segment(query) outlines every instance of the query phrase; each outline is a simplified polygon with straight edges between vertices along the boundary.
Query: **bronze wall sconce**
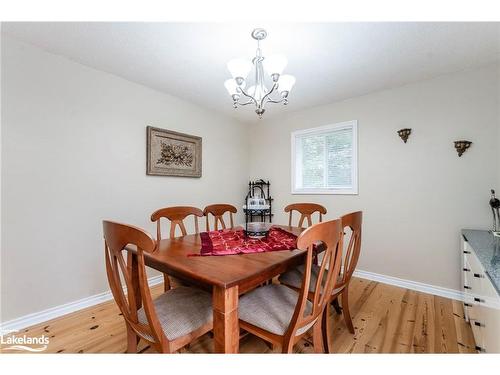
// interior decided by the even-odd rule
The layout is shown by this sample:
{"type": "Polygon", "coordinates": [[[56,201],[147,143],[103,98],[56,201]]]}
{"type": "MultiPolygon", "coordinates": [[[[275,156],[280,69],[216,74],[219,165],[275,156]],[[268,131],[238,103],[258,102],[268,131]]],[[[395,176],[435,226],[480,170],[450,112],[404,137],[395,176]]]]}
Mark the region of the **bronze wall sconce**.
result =
{"type": "Polygon", "coordinates": [[[471,141],[461,140],[459,141],[455,141],[454,144],[457,151],[459,157],[461,157],[464,152],[469,148],[472,143],[471,141]]]}
{"type": "Polygon", "coordinates": [[[404,142],[405,143],[407,143],[408,138],[411,133],[412,128],[405,128],[397,131],[398,134],[404,142]]]}

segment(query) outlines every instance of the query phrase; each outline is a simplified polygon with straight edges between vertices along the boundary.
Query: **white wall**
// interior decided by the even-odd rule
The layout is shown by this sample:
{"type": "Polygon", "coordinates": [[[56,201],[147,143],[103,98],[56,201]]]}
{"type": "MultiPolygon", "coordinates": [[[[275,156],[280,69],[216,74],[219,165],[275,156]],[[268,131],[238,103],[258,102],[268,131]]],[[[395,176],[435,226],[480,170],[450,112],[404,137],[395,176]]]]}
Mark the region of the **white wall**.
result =
{"type": "Polygon", "coordinates": [[[2,320],[4,321],[99,293],[109,289],[105,275],[101,220],[106,218],[141,226],[154,233],[154,226],[148,219],[156,208],[180,204],[203,206],[210,203],[225,202],[240,206],[245,193],[248,176],[248,146],[245,135],[247,126],[172,97],[102,72],[91,69],[2,35],[2,211],[1,276],[2,320]],[[146,176],[146,125],[155,126],[201,136],[203,140],[203,177],[199,179],[146,176]]]}
{"type": "Polygon", "coordinates": [[[300,201],[321,203],[327,207],[329,219],[354,210],[364,210],[363,247],[358,269],[459,290],[460,261],[459,244],[459,232],[461,228],[489,228],[491,220],[488,204],[490,188],[497,184],[500,165],[497,155],[499,123],[499,80],[498,67],[491,66],[482,69],[449,75],[328,105],[318,107],[263,121],[253,130],[263,135],[251,144],[251,176],[271,180],[276,210],[276,221],[286,220],[282,209],[286,204],[300,201]],[[358,119],[359,143],[359,195],[290,195],[290,133],[295,130],[340,122],[358,119]],[[467,139],[474,142],[471,148],[459,159],[452,142],[459,139],[467,139]],[[411,127],[413,131],[407,144],[403,143],[396,133],[399,128],[411,127]]]}

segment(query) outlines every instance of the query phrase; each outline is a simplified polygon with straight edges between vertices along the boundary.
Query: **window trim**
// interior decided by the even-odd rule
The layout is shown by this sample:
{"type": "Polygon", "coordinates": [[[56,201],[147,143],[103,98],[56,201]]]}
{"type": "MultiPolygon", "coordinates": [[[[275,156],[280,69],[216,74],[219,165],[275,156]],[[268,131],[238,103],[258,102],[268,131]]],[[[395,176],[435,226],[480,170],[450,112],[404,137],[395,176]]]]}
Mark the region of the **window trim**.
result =
{"type": "Polygon", "coordinates": [[[321,195],[325,194],[338,195],[358,195],[358,137],[357,120],[352,120],[343,122],[325,125],[313,128],[299,130],[291,132],[291,194],[304,195],[321,195]],[[296,140],[297,136],[317,134],[329,131],[333,131],[348,127],[352,127],[353,135],[352,158],[352,187],[343,189],[337,188],[306,188],[298,189],[295,187],[296,173],[297,168],[296,163],[296,140]]]}

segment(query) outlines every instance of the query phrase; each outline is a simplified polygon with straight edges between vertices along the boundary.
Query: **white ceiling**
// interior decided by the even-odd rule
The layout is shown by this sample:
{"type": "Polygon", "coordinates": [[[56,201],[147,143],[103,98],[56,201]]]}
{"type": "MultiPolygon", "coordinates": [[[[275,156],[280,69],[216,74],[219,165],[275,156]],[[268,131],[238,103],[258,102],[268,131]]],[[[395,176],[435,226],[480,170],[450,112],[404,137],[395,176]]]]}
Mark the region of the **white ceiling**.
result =
{"type": "Polygon", "coordinates": [[[285,72],[296,76],[297,82],[290,95],[290,102],[287,107],[270,104],[264,117],[274,116],[285,111],[293,111],[344,99],[448,73],[491,63],[500,59],[500,23],[307,23],[261,25],[215,23],[2,23],[2,32],[94,68],[108,72],[231,116],[246,122],[259,121],[251,106],[234,109],[222,82],[230,77],[225,64],[233,57],[254,57],[256,44],[249,34],[254,27],[266,27],[269,36],[262,44],[263,54],[284,53],[288,58],[289,64],[285,72]]]}

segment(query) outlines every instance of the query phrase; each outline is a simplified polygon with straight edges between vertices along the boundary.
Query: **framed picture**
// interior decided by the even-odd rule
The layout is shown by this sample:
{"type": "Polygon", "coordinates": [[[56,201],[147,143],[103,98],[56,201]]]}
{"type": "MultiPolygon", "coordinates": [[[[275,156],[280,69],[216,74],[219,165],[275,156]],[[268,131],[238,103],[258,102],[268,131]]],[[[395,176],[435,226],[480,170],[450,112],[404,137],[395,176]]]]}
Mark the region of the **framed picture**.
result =
{"type": "Polygon", "coordinates": [[[198,177],[202,177],[202,138],[190,135],[159,128],[147,126],[147,175],[166,176],[198,177]]]}

